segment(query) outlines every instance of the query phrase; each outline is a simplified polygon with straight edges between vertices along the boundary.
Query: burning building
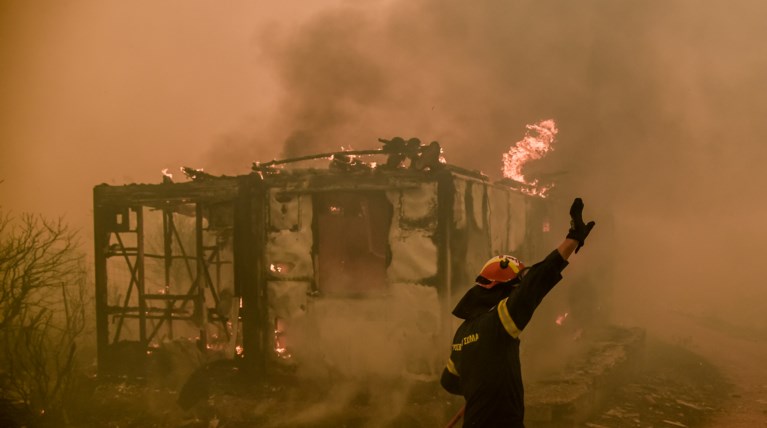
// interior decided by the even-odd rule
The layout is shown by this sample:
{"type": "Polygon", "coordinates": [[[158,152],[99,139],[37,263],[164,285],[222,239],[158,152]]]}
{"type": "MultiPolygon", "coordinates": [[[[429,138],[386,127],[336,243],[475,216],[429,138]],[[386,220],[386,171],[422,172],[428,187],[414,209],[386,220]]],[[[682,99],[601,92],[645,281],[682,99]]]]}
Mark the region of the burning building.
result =
{"type": "Polygon", "coordinates": [[[216,176],[185,168],[189,181],[175,182],[168,176],[157,184],[97,185],[94,190],[97,327],[99,371],[104,374],[142,371],[148,356],[165,343],[185,342],[212,356],[233,359],[255,373],[288,367],[313,373],[331,370],[352,375],[364,373],[436,376],[441,370],[455,322],[449,311],[474,280],[476,268],[493,254],[512,253],[528,261],[545,255],[544,235],[548,230],[546,200],[536,196],[523,184],[509,180],[491,181],[486,175],[443,162],[439,144],[421,145],[419,141],[394,138],[378,150],[330,153],[253,165],[250,175],[216,176]],[[313,162],[330,159],[329,167],[299,169],[300,161],[313,162]],[[363,161],[362,155],[385,157],[380,165],[363,161]]]}

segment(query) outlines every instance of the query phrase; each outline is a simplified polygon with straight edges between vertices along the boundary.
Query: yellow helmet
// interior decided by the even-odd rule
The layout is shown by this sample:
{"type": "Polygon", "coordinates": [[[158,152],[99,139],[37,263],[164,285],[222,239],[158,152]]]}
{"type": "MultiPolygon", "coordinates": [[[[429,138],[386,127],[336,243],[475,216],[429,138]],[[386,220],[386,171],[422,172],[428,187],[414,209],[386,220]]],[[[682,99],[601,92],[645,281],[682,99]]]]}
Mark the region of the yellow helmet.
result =
{"type": "Polygon", "coordinates": [[[492,258],[485,263],[476,279],[477,285],[489,289],[500,283],[510,282],[516,279],[520,271],[525,268],[524,264],[517,258],[509,255],[500,255],[492,258]]]}

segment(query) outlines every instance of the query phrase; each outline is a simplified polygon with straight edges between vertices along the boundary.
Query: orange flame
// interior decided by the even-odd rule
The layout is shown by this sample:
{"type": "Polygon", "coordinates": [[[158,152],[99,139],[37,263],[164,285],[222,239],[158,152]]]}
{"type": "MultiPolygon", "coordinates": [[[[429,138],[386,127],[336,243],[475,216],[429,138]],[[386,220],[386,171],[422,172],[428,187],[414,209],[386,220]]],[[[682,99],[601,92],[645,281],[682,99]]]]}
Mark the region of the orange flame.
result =
{"type": "Polygon", "coordinates": [[[536,124],[526,125],[527,130],[523,139],[517,142],[510,148],[508,152],[503,154],[503,176],[512,180],[529,185],[531,187],[520,189],[525,193],[542,197],[546,197],[548,192],[553,186],[553,184],[539,186],[538,180],[527,181],[522,172],[522,167],[530,161],[542,158],[548,152],[553,150],[553,143],[558,130],[553,119],[544,120],[536,124]]]}
{"type": "Polygon", "coordinates": [[[274,344],[274,348],[276,355],[280,358],[285,359],[289,359],[292,355],[288,351],[286,346],[284,321],[279,317],[275,317],[274,344]]]}

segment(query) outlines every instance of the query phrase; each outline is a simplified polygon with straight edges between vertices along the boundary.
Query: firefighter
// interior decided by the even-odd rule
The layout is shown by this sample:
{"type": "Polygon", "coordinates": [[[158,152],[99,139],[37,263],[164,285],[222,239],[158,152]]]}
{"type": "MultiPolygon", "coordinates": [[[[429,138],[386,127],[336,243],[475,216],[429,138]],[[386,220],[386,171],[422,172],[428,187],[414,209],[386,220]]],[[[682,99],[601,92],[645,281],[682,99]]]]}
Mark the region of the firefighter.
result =
{"type": "Polygon", "coordinates": [[[569,256],[581,248],[594,225],[593,220],[586,225],[582,219],[583,201],[576,197],[570,209],[571,225],[565,240],[543,260],[528,268],[514,256],[503,255],[491,258],[483,267],[476,279],[476,285],[465,294],[453,310],[453,314],[464,321],[455,333],[451,353],[441,377],[441,384],[449,393],[461,395],[465,398],[463,427],[524,427],[524,404],[523,387],[519,354],[519,336],[530,320],[536,308],[545,296],[562,278],[561,272],[567,265],[569,256]]]}

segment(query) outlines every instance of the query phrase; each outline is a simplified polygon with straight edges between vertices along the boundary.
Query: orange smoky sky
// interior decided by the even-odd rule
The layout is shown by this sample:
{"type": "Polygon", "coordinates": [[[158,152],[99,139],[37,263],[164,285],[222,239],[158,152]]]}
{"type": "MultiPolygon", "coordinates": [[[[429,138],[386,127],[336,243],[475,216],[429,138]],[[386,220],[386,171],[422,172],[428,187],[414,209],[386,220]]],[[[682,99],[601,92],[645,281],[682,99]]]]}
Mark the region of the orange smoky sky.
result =
{"type": "Polygon", "coordinates": [[[609,259],[615,270],[614,299],[631,303],[625,310],[661,305],[663,310],[696,311],[767,328],[759,303],[767,296],[759,260],[767,236],[764,164],[767,159],[767,63],[765,15],[767,4],[759,0],[709,1],[502,1],[498,0],[322,1],[300,4],[257,1],[74,1],[38,2],[0,1],[0,203],[5,209],[63,215],[90,237],[91,189],[98,183],[160,182],[162,169],[192,166],[217,174],[248,173],[251,162],[346,147],[375,149],[378,137],[402,136],[441,141],[447,161],[500,177],[502,154],[524,134],[526,124],[553,117],[560,128],[555,151],[532,168],[539,175],[554,174],[563,207],[574,196],[582,196],[598,225],[586,251],[577,255],[584,271],[609,259]]]}
{"type": "MultiPolygon", "coordinates": [[[[2,202],[6,208],[44,212],[49,215],[65,214],[81,227],[90,203],[90,188],[100,183],[156,182],[163,167],[177,172],[180,165],[206,168],[205,155],[225,134],[240,132],[265,115],[278,92],[269,71],[260,63],[257,42],[259,32],[270,26],[287,25],[307,12],[268,2],[230,2],[227,6],[206,2],[125,2],[107,1],[20,2],[4,1],[1,7],[2,31],[2,91],[0,133],[2,141],[2,202]]],[[[239,159],[244,169],[258,152],[273,155],[276,147],[254,148],[239,159]]]]}

